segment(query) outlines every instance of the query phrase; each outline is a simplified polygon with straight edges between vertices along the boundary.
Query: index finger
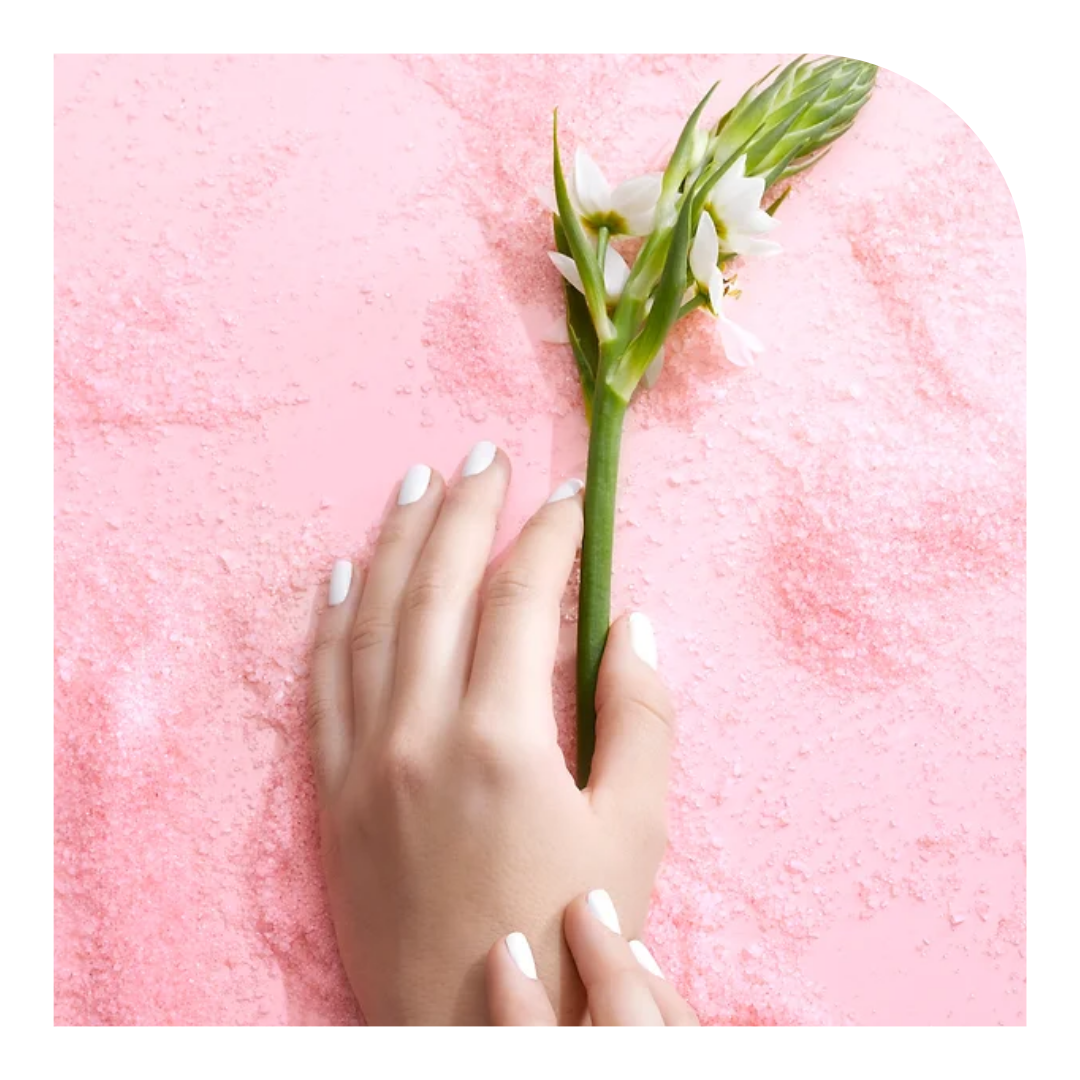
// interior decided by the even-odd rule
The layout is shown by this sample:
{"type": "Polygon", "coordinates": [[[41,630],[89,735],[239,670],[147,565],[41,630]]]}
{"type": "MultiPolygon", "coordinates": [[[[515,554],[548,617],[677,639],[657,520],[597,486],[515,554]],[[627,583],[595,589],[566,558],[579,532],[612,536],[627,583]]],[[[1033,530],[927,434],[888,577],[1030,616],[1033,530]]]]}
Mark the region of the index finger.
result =
{"type": "Polygon", "coordinates": [[[587,993],[589,1012],[594,1026],[664,1026],[664,1020],[649,983],[650,976],[642,966],[621,933],[618,917],[609,894],[603,890],[594,890],[585,897],[580,897],[568,906],[564,920],[564,933],[580,977],[587,993]]]}
{"type": "Polygon", "coordinates": [[[551,681],[558,645],[562,599],[583,534],[583,511],[580,493],[584,485],[578,480],[571,480],[558,487],[546,503],[524,527],[506,560],[489,578],[483,592],[481,616],[467,699],[479,712],[505,711],[508,704],[521,705],[520,713],[551,717],[551,681]]]}

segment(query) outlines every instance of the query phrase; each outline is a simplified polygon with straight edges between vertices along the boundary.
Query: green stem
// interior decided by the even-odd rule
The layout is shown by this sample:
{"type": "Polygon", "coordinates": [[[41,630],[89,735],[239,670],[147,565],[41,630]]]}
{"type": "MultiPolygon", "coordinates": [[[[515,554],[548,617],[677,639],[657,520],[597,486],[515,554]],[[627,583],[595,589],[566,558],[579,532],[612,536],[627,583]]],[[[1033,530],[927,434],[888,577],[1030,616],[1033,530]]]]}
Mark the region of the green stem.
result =
{"type": "Polygon", "coordinates": [[[597,260],[600,268],[601,274],[605,281],[605,296],[606,294],[606,276],[605,272],[606,262],[606,255],[609,242],[610,232],[606,226],[602,226],[598,231],[597,260]]]}
{"type": "Polygon", "coordinates": [[[703,306],[707,303],[707,299],[702,293],[698,292],[691,300],[682,305],[678,314],[678,319],[681,319],[695,310],[703,306]]]}
{"type": "Polygon", "coordinates": [[[577,657],[578,757],[577,782],[580,789],[587,785],[595,746],[596,698],[597,677],[609,629],[613,546],[620,446],[627,403],[605,382],[598,380],[594,397],[585,493],[585,528],[582,548],[577,657]]]}

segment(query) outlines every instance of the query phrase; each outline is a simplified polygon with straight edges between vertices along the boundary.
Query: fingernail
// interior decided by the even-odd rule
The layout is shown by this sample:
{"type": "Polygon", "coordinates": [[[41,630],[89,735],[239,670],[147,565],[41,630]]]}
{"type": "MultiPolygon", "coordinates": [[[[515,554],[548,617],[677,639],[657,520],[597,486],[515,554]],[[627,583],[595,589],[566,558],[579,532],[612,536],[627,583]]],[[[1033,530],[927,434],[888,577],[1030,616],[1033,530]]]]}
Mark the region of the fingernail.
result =
{"type": "Polygon", "coordinates": [[[328,599],[329,606],[336,606],[342,603],[348,596],[351,582],[353,567],[350,560],[337,560],[334,564],[329,582],[328,599]]]}
{"type": "Polygon", "coordinates": [[[427,465],[417,464],[410,467],[403,478],[399,491],[397,502],[399,506],[409,505],[419,500],[427,490],[431,479],[431,469],[427,465]]]}
{"type": "Polygon", "coordinates": [[[587,899],[587,906],[592,913],[603,925],[616,934],[621,934],[621,929],[613,902],[609,894],[605,890],[599,889],[589,892],[587,899]]]}
{"type": "Polygon", "coordinates": [[[525,935],[519,932],[513,932],[505,939],[508,952],[515,965],[524,975],[533,980],[537,979],[537,972],[533,955],[525,935]]]}
{"type": "Polygon", "coordinates": [[[629,626],[631,646],[636,655],[656,671],[658,665],[657,649],[654,632],[650,621],[647,616],[639,612],[634,612],[629,617],[629,626]]]}
{"type": "Polygon", "coordinates": [[[481,473],[488,468],[495,458],[496,452],[496,445],[489,441],[482,441],[474,446],[467,457],[463,466],[462,477],[470,477],[481,473]]]}
{"type": "Polygon", "coordinates": [[[632,940],[629,944],[630,949],[642,967],[663,980],[664,977],[657,963],[645,945],[639,940],[632,940]]]}
{"type": "Polygon", "coordinates": [[[573,478],[565,481],[555,489],[547,501],[548,503],[552,503],[573,497],[584,488],[584,482],[579,479],[573,478]]]}

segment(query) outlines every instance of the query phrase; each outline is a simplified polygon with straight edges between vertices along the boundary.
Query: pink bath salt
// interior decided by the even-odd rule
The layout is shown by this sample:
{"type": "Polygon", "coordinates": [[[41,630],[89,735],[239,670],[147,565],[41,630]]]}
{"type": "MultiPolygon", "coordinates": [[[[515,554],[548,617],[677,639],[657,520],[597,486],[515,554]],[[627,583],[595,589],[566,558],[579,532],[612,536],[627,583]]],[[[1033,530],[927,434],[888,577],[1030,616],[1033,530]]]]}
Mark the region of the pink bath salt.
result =
{"type": "MultiPolygon", "coordinates": [[[[335,558],[366,558],[383,512],[409,465],[424,461],[452,478],[472,443],[489,437],[509,452],[514,470],[497,549],[567,476],[584,476],[588,434],[571,351],[546,339],[563,310],[549,215],[535,192],[551,185],[551,118],[557,106],[565,161],[584,145],[614,183],[657,168],[702,92],[720,77],[712,120],[784,56],[61,57],[56,67],[55,488],[55,1020],[61,1024],[351,1024],[362,1021],[339,960],[321,875],[304,706],[312,622],[335,558]]],[[[623,438],[612,607],[648,613],[678,717],[668,807],[670,837],[644,936],[666,975],[708,1024],[1024,1024],[1026,975],[1024,251],[1007,185],[976,135],[943,104],[899,75],[882,71],[873,101],[825,159],[801,179],[778,215],[782,255],[741,264],[729,314],[767,345],[752,369],[731,366],[709,316],[696,312],[673,332],[658,385],[635,396],[623,438]]],[[[573,762],[575,580],[563,601],[563,639],[553,684],[561,744],[573,762]]]]}

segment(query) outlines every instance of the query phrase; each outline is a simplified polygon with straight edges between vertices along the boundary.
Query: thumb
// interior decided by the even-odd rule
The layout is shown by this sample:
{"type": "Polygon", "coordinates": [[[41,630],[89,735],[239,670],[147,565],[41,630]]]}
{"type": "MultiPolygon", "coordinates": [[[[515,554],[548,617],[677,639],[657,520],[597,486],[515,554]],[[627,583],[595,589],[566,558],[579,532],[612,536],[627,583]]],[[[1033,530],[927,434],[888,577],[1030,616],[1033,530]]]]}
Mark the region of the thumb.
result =
{"type": "Polygon", "coordinates": [[[622,818],[639,822],[643,827],[663,830],[674,715],[670,697],[657,672],[658,656],[654,632],[649,619],[638,611],[618,619],[611,627],[598,675],[596,749],[588,787],[595,805],[616,804],[615,812],[622,818]]]}

